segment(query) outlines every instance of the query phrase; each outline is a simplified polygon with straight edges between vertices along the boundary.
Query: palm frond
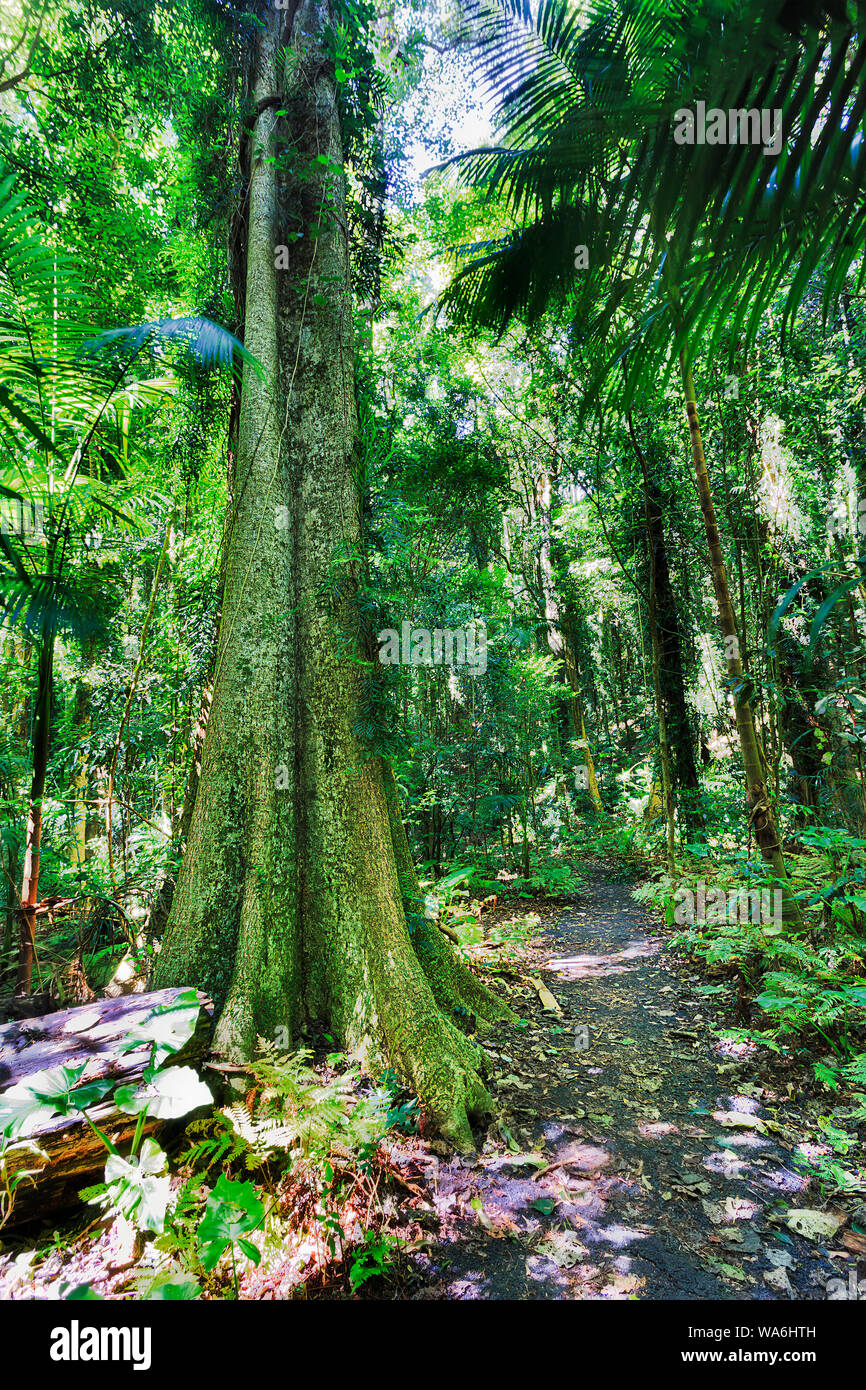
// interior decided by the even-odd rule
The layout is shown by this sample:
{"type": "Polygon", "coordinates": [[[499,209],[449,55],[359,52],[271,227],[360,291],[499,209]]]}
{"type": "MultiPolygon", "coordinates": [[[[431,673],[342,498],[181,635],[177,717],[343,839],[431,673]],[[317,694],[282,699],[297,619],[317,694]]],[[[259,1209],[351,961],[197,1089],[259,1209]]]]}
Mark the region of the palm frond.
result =
{"type": "Polygon", "coordinates": [[[22,629],[25,633],[42,641],[50,640],[59,634],[66,634],[79,641],[93,635],[104,637],[106,625],[106,606],[98,588],[81,573],[68,575],[55,573],[28,575],[5,535],[0,534],[0,616],[6,625],[22,629]]]}
{"type": "Polygon", "coordinates": [[[84,351],[95,355],[110,346],[118,346],[131,358],[137,357],[146,347],[155,352],[164,347],[176,348],[203,367],[231,366],[237,361],[243,362],[259,375],[264,374],[257,360],[234,335],[211,320],[201,317],[183,317],[157,320],[130,327],[107,330],[84,344],[84,351]]]}
{"type": "Polygon", "coordinates": [[[516,315],[535,323],[545,304],[587,335],[592,332],[591,299],[602,305],[593,329],[612,340],[602,345],[608,374],[627,362],[627,399],[687,344],[753,339],[769,307],[781,294],[783,332],[796,313],[817,270],[824,275],[824,311],[827,315],[863,252],[866,233],[866,54],[858,7],[836,2],[803,10],[779,0],[736,0],[694,8],[676,0],[626,0],[577,6],[569,0],[540,0],[536,12],[523,0],[472,0],[468,25],[489,94],[497,103],[499,144],[451,160],[460,180],[498,200],[515,224],[511,233],[460,266],[441,304],[457,317],[503,329],[516,315]],[[700,101],[723,111],[780,113],[780,143],[678,144],[674,138],[675,113],[700,101]],[[592,274],[575,272],[568,293],[566,237],[589,246],[592,274]],[[672,277],[680,294],[676,328],[657,308],[672,277]]]}

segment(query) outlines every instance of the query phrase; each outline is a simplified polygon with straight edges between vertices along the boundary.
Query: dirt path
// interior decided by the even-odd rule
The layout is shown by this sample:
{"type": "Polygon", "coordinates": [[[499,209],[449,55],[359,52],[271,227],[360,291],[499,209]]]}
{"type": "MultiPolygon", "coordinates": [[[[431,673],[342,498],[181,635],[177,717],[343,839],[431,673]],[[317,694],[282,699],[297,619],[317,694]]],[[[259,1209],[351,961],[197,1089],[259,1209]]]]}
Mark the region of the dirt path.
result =
{"type": "Polygon", "coordinates": [[[545,1011],[529,995],[514,1000],[530,1027],[502,1029],[486,1047],[495,1068],[494,1088],[502,1107],[501,1119],[477,1161],[427,1157],[427,1176],[441,1224],[438,1237],[423,1260],[425,1285],[414,1297],[475,1299],[827,1299],[827,1278],[848,1277],[850,1257],[794,1235],[780,1218],[789,1208],[823,1206],[791,1159],[803,1131],[787,1081],[758,1071],[755,1061],[724,1054],[709,1028],[718,1020],[712,998],[698,993],[699,979],[663,945],[657,922],[634,902],[627,883],[608,882],[599,871],[573,905],[545,926],[535,968],[562,1005],[562,1017],[545,1011]]]}

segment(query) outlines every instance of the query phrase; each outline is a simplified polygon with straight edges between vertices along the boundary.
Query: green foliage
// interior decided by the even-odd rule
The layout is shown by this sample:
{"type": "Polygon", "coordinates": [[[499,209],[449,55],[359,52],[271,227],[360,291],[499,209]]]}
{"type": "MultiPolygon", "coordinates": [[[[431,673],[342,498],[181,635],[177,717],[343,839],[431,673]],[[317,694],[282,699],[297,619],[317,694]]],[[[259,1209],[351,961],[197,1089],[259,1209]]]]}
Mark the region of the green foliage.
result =
{"type": "Polygon", "coordinates": [[[11,1137],[26,1136],[57,1115],[66,1115],[84,1111],[86,1107],[103,1098],[114,1087],[112,1080],[101,1080],[79,1085],[87,1064],[83,1063],[74,1067],[61,1065],[31,1074],[26,1080],[7,1088],[0,1099],[0,1134],[11,1137]]]}
{"type": "MultiPolygon", "coordinates": [[[[863,627],[864,105],[862,13],[852,5],[793,6],[770,0],[693,7],[680,0],[483,0],[439,11],[338,1],[321,45],[321,79],[334,81],[344,149],[305,156],[293,125],[297,54],[279,53],[276,147],[253,152],[298,180],[278,219],[291,247],[334,231],[330,211],[301,220],[314,181],[346,179],[352,293],[340,287],[340,314],[355,322],[358,429],[350,463],[361,533],[335,546],[317,596],[359,698],[355,731],[367,756],[390,759],[424,898],[405,892],[407,930],[420,956],[439,923],[456,933],[463,962],[520,957],[540,919],[501,905],[574,895],[589,871],[628,878],[640,863],[653,877],[635,897],[673,920],[676,885],[702,878],[725,891],[776,886],[757,854],[730,710],[753,711],[803,931],[772,931],[730,915],[677,932],[673,943],[709,970],[708,994],[752,1021],[730,1035],[781,1052],[800,1045],[827,1095],[863,1094],[866,724],[863,627]],[[695,373],[703,443],[742,647],[743,676],[728,674],[706,566],[706,527],[681,458],[689,438],[675,375],[681,350],[695,373]],[[674,113],[696,103],[781,110],[784,139],[769,155],[758,142],[678,145],[674,113]],[[458,633],[484,622],[487,669],[377,661],[378,633],[404,625],[458,633]],[[674,850],[658,807],[662,713],[674,764],[674,850]],[[462,123],[495,111],[493,143],[465,152],[462,123]],[[442,166],[420,185],[419,156],[442,166]],[[662,549],[671,593],[657,592],[662,549]],[[589,794],[591,759],[603,809],[589,794]],[[456,272],[441,296],[443,261],[456,272]]],[[[32,55],[32,76],[4,92],[0,135],[0,503],[44,508],[44,538],[0,527],[0,680],[0,868],[10,893],[0,933],[0,994],[15,987],[17,905],[32,800],[41,808],[36,985],[66,1004],[149,973],[189,825],[225,596],[226,558],[243,497],[269,526],[274,496],[238,474],[238,392],[260,369],[244,346],[249,59],[264,18],[220,4],[97,4],[85,24],[78,4],[53,6],[32,55]],[[35,702],[48,712],[44,793],[33,793],[35,702]],[[40,656],[51,655],[50,677],[34,682],[40,656]]],[[[386,1270],[398,1249],[378,1227],[348,1236],[358,1182],[373,1205],[384,1136],[415,1131],[419,1107],[390,1072],[369,1087],[353,1064],[260,1045],[243,1098],[220,1110],[182,1057],[194,998],[130,1031],[123,1047],[148,1049],[145,1077],[113,1098],[139,1124],[128,1156],[108,1151],[105,1180],[85,1196],[143,1229],[171,1266],[141,1286],[148,1297],[181,1300],[218,1289],[229,1256],[257,1262],[259,1182],[294,1194],[355,1292],[386,1270]],[[173,1191],[165,1154],[143,1136],[148,1118],[181,1118],[209,1108],[189,1126],[173,1191]]],[[[0,1223],[28,1174],[28,1135],[52,1115],[81,1113],[91,1125],[113,1085],[54,1068],[0,1096],[0,1223]]],[[[844,1118],[830,1116],[825,1190],[852,1191],[844,1118]]],[[[261,640],[287,641],[294,615],[272,611],[262,587],[261,640]]],[[[291,373],[292,411],[308,408],[304,375],[291,373]]],[[[334,306],[326,290],[311,297],[309,313],[327,317],[334,306]]],[[[295,463],[271,481],[294,488],[295,463]]]]}
{"type": "Polygon", "coordinates": [[[159,1234],[163,1229],[171,1195],[170,1179],[164,1172],[167,1160],[164,1152],[154,1140],[146,1137],[138,1154],[132,1153],[127,1160],[116,1154],[111,1154],[106,1162],[104,1191],[98,1196],[90,1199],[106,1209],[117,1212],[136,1223],[138,1229],[159,1234]]]}
{"type": "Polygon", "coordinates": [[[231,1248],[233,1268],[235,1245],[253,1264],[259,1264],[261,1256],[259,1250],[247,1237],[259,1228],[264,1219],[265,1209],[253,1184],[248,1181],[234,1182],[221,1174],[208,1198],[204,1215],[198,1229],[201,1264],[206,1271],[212,1271],[226,1249],[231,1248]]]}
{"type": "Polygon", "coordinates": [[[579,879],[569,865],[557,860],[549,860],[545,863],[539,864],[534,870],[528,881],[529,887],[546,895],[555,897],[574,892],[579,884],[579,879]]]}
{"type": "Polygon", "coordinates": [[[358,1066],[350,1066],[326,1083],[310,1065],[311,1053],[306,1048],[288,1054],[266,1039],[259,1038],[258,1052],[250,1065],[258,1100],[252,1116],[244,1104],[229,1105],[223,1112],[257,1159],[267,1159],[279,1151],[323,1162],[336,1146],[342,1155],[363,1154],[376,1145],[394,1119],[391,1094],[386,1087],[379,1087],[366,1097],[357,1100],[354,1093],[358,1078],[358,1066]]]}
{"type": "Polygon", "coordinates": [[[360,1246],[351,1252],[349,1266],[349,1282],[354,1293],[369,1280],[384,1275],[396,1252],[400,1247],[400,1243],[397,1239],[387,1235],[376,1237],[368,1235],[360,1246]]]}
{"type": "Polygon", "coordinates": [[[504,236],[463,248],[468,263],[459,271],[443,300],[453,312],[501,330],[517,315],[536,325],[550,307],[600,340],[604,360],[596,384],[625,373],[625,408],[632,406],[637,390],[671,366],[671,325],[657,299],[671,286],[676,351],[706,333],[712,354],[723,352],[726,340],[751,341],[787,272],[785,321],[793,317],[819,264],[826,257],[825,317],[863,246],[862,206],[866,165],[858,116],[847,107],[866,55],[851,18],[831,25],[821,10],[806,29],[781,26],[779,0],[698,14],[685,3],[592,3],[579,12],[565,0],[545,0],[535,8],[498,0],[477,0],[469,26],[498,109],[502,144],[458,157],[457,168],[467,182],[503,202],[518,224],[504,236]],[[729,141],[697,150],[674,139],[675,112],[711,97],[708,107],[778,109],[786,136],[772,159],[759,143],[729,141]],[[592,248],[589,267],[574,276],[574,246],[592,248]],[[817,116],[826,102],[832,111],[813,140],[817,116]]]}
{"type": "Polygon", "coordinates": [[[242,1159],[248,1170],[261,1167],[262,1158],[253,1153],[245,1139],[237,1133],[229,1118],[220,1111],[215,1111],[211,1116],[187,1125],[186,1138],[201,1135],[183,1155],[183,1161],[194,1171],[199,1165],[203,1165],[203,1176],[209,1173],[213,1167],[219,1165],[228,1171],[237,1160],[242,1159]]]}

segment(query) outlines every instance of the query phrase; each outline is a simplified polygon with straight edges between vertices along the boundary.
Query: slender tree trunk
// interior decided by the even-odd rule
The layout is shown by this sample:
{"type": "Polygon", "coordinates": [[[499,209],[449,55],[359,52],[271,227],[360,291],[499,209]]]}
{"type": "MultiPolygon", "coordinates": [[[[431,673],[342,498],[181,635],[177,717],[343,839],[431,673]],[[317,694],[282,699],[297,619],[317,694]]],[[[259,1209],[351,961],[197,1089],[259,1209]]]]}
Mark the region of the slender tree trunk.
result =
{"type": "Polygon", "coordinates": [[[656,450],[652,439],[645,453],[638,442],[630,414],[628,424],[632,442],[643,476],[646,526],[649,550],[651,583],[654,587],[655,620],[659,646],[658,675],[665,717],[672,780],[679,793],[679,811],[690,838],[703,832],[700,787],[695,757],[694,740],[687,702],[682,662],[682,647],[676,600],[670,574],[664,524],[664,507],[658,482],[656,450]]]}
{"type": "MultiPolygon", "coordinates": [[[[309,1019],[320,1020],[372,1070],[390,1064],[417,1095],[427,1116],[461,1147],[472,1147],[469,1117],[490,1109],[479,1052],[436,999],[443,996],[441,957],[416,930],[412,899],[406,904],[382,764],[358,739],[364,676],[360,661],[373,649],[361,630],[357,598],[360,503],[356,485],[358,445],[343,157],[333,61],[326,53],[334,18],[330,0],[302,0],[288,12],[265,8],[254,48],[246,258],[245,342],[265,369],[263,380],[245,368],[238,439],[236,509],[229,539],[217,666],[192,827],[156,972],[156,985],[196,984],[210,992],[218,1008],[215,1045],[225,1056],[250,1057],[258,1037],[309,1019]]],[[[510,1012],[479,984],[464,1011],[490,1019],[510,1012]]]]}
{"type": "Polygon", "coordinates": [[[643,472],[650,583],[649,589],[648,620],[650,633],[653,686],[657,718],[662,776],[662,785],[667,835],[667,855],[668,869],[672,877],[675,872],[676,833],[670,752],[668,743],[667,724],[661,681],[661,650],[658,626],[658,584],[657,579],[658,557],[651,511],[652,506],[648,474],[645,459],[635,440],[632,418],[629,413],[628,426],[643,472]]]}
{"type": "Polygon", "coordinates": [[[553,493],[549,474],[543,473],[538,490],[538,513],[541,531],[541,541],[539,549],[539,574],[548,649],[556,660],[558,677],[569,692],[566,705],[572,740],[581,741],[587,772],[587,787],[595,807],[599,812],[603,809],[587,734],[578,672],[573,650],[562,620],[560,600],[556,590],[552,557],[552,515],[553,493]]]}
{"type": "Polygon", "coordinates": [[[683,352],[681,356],[681,371],[690,436],[693,463],[712,566],[712,576],[722,635],[725,642],[727,668],[733,691],[735,715],[746,778],[746,796],[750,823],[762,856],[783,886],[783,917],[789,924],[798,926],[802,923],[799,908],[788,887],[788,876],[779,838],[777,821],[766,782],[764,762],[757,737],[752,707],[742,690],[744,672],[740,656],[736,622],[724,562],[719,531],[706,466],[691,369],[683,352]]]}
{"type": "Polygon", "coordinates": [[[89,757],[81,745],[88,740],[91,730],[91,675],[95,649],[92,638],[85,638],[82,643],[82,674],[76,690],[73,717],[73,727],[80,739],[72,785],[73,801],[70,819],[70,862],[78,871],[79,881],[83,878],[88,846],[88,805],[89,757]]]}
{"type": "Polygon", "coordinates": [[[30,992],[35,951],[35,930],[41,850],[42,804],[45,788],[50,741],[50,731],[53,683],[54,641],[52,634],[46,634],[40,646],[37,668],[37,690],[35,703],[32,742],[32,771],[20,907],[19,948],[16,994],[25,995],[30,992]]]}
{"type": "MultiPolygon", "coordinates": [[[[173,855],[184,849],[188,840],[201,773],[201,756],[213,692],[212,687],[216,658],[215,646],[209,664],[202,693],[199,717],[191,736],[191,756],[176,840],[172,847],[173,855]]],[[[148,917],[147,932],[159,939],[163,934],[170,915],[176,884],[173,856],[169,859],[148,917]]]]}

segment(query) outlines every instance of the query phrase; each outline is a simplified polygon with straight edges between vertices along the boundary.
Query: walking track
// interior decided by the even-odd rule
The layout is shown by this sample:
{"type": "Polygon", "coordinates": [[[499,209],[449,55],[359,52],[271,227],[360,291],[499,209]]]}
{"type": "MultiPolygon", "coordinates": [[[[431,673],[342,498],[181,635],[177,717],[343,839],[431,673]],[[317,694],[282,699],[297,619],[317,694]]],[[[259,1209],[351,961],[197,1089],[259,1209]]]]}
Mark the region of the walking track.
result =
{"type": "Polygon", "coordinates": [[[632,899],[628,886],[595,874],[578,900],[545,927],[536,956],[536,970],[563,1008],[561,1016],[545,1011],[529,992],[514,1001],[530,1027],[499,1029],[485,1046],[493,1064],[500,1117],[477,1159],[427,1156],[427,1177],[439,1218],[439,1236],[423,1259],[424,1285],[413,1297],[464,1299],[826,1299],[828,1279],[848,1279],[851,1256],[793,1233],[783,1218],[790,1208],[821,1208],[824,1204],[793,1160],[795,1147],[814,1126],[799,1113],[796,1091],[784,1069],[760,1070],[754,1056],[721,1044],[710,1029],[731,1020],[711,996],[700,994],[701,978],[665,947],[658,923],[632,899]]]}

